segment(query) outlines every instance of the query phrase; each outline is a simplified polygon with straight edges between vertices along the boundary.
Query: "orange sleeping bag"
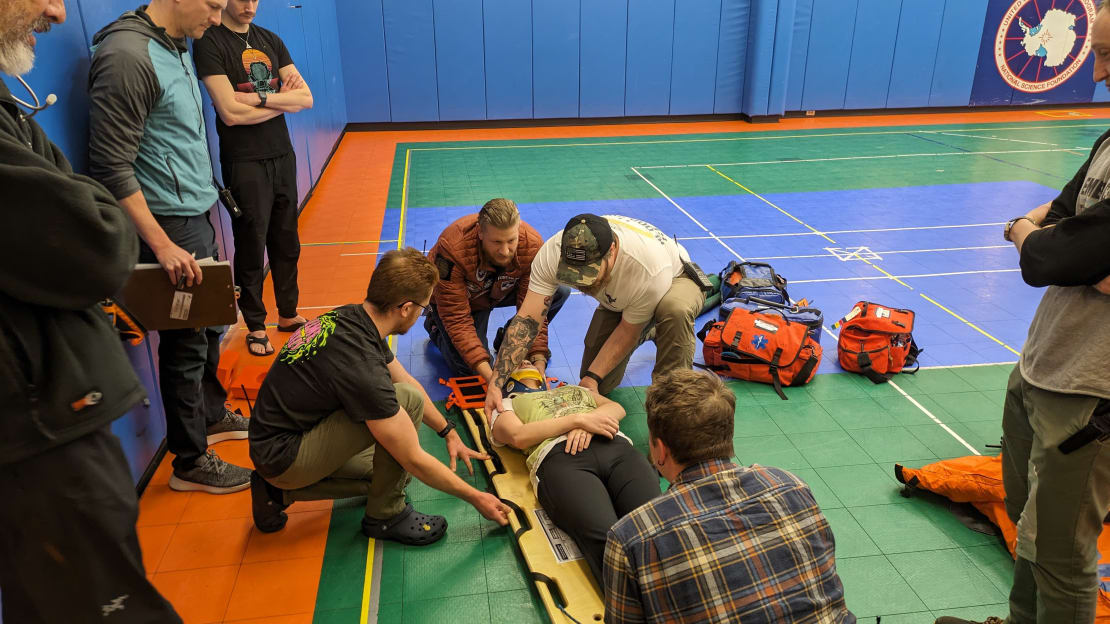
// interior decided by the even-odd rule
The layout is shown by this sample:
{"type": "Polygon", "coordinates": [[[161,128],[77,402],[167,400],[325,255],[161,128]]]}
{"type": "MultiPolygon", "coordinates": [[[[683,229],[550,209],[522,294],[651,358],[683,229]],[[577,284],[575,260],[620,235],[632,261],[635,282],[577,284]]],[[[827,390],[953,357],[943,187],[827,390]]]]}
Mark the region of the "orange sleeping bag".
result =
{"type": "MultiPolygon", "coordinates": [[[[918,487],[944,496],[955,502],[970,503],[1000,528],[1011,556],[1014,552],[1016,539],[1016,527],[1005,511],[1001,456],[968,456],[938,462],[916,469],[895,465],[895,473],[900,482],[918,487]]],[[[1110,624],[1110,524],[1105,524],[1098,543],[1100,558],[1099,564],[1100,580],[1099,602],[1096,620],[1099,624],[1110,624]]]]}

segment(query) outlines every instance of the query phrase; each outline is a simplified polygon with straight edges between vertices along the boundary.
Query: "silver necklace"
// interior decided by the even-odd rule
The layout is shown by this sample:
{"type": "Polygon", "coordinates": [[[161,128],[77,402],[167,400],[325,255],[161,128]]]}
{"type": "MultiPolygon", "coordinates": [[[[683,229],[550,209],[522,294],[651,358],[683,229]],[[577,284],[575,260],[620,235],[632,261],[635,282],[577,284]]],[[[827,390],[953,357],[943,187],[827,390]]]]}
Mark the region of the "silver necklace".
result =
{"type": "Polygon", "coordinates": [[[249,30],[250,26],[249,23],[245,39],[237,33],[229,28],[227,29],[231,32],[238,38],[244,42],[246,46],[246,49],[253,49],[249,42],[250,30],[249,30]]]}

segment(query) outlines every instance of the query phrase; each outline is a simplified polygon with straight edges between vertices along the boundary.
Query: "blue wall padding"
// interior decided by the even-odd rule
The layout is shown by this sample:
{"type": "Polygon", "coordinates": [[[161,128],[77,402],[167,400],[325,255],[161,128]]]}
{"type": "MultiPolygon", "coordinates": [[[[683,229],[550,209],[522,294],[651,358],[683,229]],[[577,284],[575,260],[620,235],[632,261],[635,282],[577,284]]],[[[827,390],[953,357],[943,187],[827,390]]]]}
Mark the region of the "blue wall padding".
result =
{"type": "MultiPolygon", "coordinates": [[[[155,370],[157,361],[149,338],[137,346],[125,345],[124,349],[147,395],[148,401],[136,405],[127,415],[112,422],[111,430],[119,438],[128,462],[133,481],[137,483],[154,458],[166,433],[166,422],[155,370]]],[[[157,341],[157,336],[153,334],[153,340],[157,341]]]]}
{"type": "MultiPolygon", "coordinates": [[[[331,115],[332,99],[329,94],[325,77],[325,62],[321,46],[319,13],[322,2],[309,2],[302,5],[301,15],[306,43],[305,47],[304,66],[298,68],[312,78],[310,89],[314,90],[313,107],[315,114],[301,117],[309,123],[308,144],[308,156],[312,181],[320,178],[333,141],[327,131],[331,115]],[[315,45],[307,45],[307,41],[313,41],[315,45]]],[[[330,30],[334,32],[335,28],[334,23],[330,30]]]]}
{"type": "Polygon", "coordinates": [[[492,119],[532,118],[533,114],[532,99],[532,26],[531,3],[518,0],[485,0],[484,4],[487,116],[492,119]]]}
{"type": "Polygon", "coordinates": [[[718,114],[730,114],[740,112],[741,102],[745,80],[746,61],[750,7],[750,0],[722,0],[718,44],[714,104],[713,113],[718,114]]]}
{"type": "Polygon", "coordinates": [[[699,0],[681,4],[675,12],[674,23],[673,57],[671,66],[670,111],[671,115],[708,114],[713,113],[722,0],[699,0]]]}
{"type": "Polygon", "coordinates": [[[802,99],[810,35],[814,0],[798,0],[796,5],[794,22],[794,29],[788,79],[786,102],[786,110],[802,110],[802,99]]]}
{"type": "Polygon", "coordinates": [[[779,0],[772,64],[772,78],[768,95],[768,114],[777,115],[782,115],[785,111],[789,79],[790,61],[790,55],[793,49],[793,38],[795,31],[796,10],[797,0],[779,0]]]}
{"type": "Polygon", "coordinates": [[[769,114],[768,102],[774,57],[774,43],[779,3],[775,0],[751,0],[750,5],[751,9],[748,31],[748,39],[743,93],[741,101],[741,112],[751,116],[761,116],[769,114]]]}
{"type": "MultiPolygon", "coordinates": [[[[38,113],[34,118],[61,149],[76,171],[85,172],[88,166],[88,119],[89,101],[86,89],[90,56],[85,31],[78,8],[70,4],[68,21],[54,28],[47,34],[37,35],[35,70],[25,78],[34,90],[42,103],[51,92],[58,96],[56,104],[38,113]]],[[[30,94],[13,78],[0,74],[14,96],[28,102],[33,102],[30,94]]]]}
{"type": "Polygon", "coordinates": [[[580,0],[533,0],[533,108],[535,118],[571,118],[579,116],[579,98],[580,0]]]}
{"type": "MultiPolygon", "coordinates": [[[[310,139],[315,130],[313,121],[308,116],[290,115],[285,118],[290,132],[296,157],[297,171],[297,183],[299,199],[304,197],[311,186],[313,174],[309,159],[310,139]]],[[[303,30],[302,10],[279,10],[276,23],[278,32],[286,33],[282,38],[295,64],[300,63],[301,72],[312,72],[313,65],[309,62],[306,50],[306,41],[303,30]]],[[[211,120],[208,131],[210,144],[215,141],[214,120],[211,120]]],[[[306,77],[311,89],[312,82],[306,77]]],[[[218,158],[214,158],[214,164],[219,162],[218,158]]],[[[214,117],[214,112],[209,115],[214,117]]]]}
{"type": "Polygon", "coordinates": [[[803,94],[802,108],[808,110],[840,109],[844,107],[845,93],[849,71],[849,62],[852,58],[853,40],[856,29],[857,0],[814,0],[810,38],[808,49],[815,53],[807,55],[806,71],[803,94]]]}
{"type": "Polygon", "coordinates": [[[383,0],[383,9],[386,38],[386,53],[390,98],[391,121],[435,121],[439,120],[434,27],[432,4],[431,0],[383,0]]]}
{"type": "Polygon", "coordinates": [[[337,21],[338,39],[347,112],[344,122],[348,119],[359,122],[387,122],[391,120],[389,100],[390,96],[385,49],[385,35],[383,17],[382,0],[360,0],[356,2],[345,2],[342,18],[337,21]]]}
{"type": "Polygon", "coordinates": [[[882,108],[886,105],[897,32],[893,25],[897,24],[903,0],[859,0],[846,89],[842,108],[856,109],[882,108]]]}
{"type": "Polygon", "coordinates": [[[648,115],[669,115],[670,88],[675,17],[675,0],[635,0],[628,5],[628,38],[627,70],[625,94],[625,114],[629,116],[648,115]]]}
{"type": "Polygon", "coordinates": [[[580,111],[581,117],[611,117],[624,115],[626,49],[628,0],[590,0],[581,4],[580,111]]]}
{"type": "MultiPolygon", "coordinates": [[[[928,106],[945,2],[937,1],[923,2],[913,0],[903,3],[898,28],[898,37],[892,66],[886,107],[891,108],[928,106]]],[[[964,2],[967,0],[950,0],[954,2],[964,2]]]]}
{"type": "Polygon", "coordinates": [[[486,119],[486,86],[483,57],[484,53],[482,0],[434,0],[435,41],[439,104],[439,121],[486,119]]]}
{"type": "Polygon", "coordinates": [[[325,64],[326,84],[331,102],[330,114],[328,118],[327,131],[328,136],[339,137],[346,123],[347,116],[344,78],[341,59],[340,40],[336,35],[339,25],[337,9],[333,2],[321,2],[320,7],[320,31],[321,43],[325,64]]]}
{"type": "Polygon", "coordinates": [[[969,105],[976,69],[976,65],[987,5],[987,0],[951,0],[946,3],[941,28],[929,101],[929,106],[965,106],[969,105]]]}
{"type": "Polygon", "coordinates": [[[100,30],[125,12],[136,9],[143,2],[135,2],[131,0],[78,0],[77,4],[72,2],[67,3],[67,22],[62,27],[74,24],[73,20],[78,19],[83,23],[88,44],[91,45],[93,36],[100,30]]]}

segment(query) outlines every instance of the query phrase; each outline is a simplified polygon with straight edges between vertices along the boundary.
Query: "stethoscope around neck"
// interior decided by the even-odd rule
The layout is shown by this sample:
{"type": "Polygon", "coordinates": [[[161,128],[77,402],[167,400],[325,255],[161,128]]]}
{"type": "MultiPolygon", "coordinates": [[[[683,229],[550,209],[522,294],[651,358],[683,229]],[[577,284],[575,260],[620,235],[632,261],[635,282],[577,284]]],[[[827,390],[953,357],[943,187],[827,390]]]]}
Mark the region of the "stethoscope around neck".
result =
{"type": "Polygon", "coordinates": [[[56,103],[58,99],[56,95],[52,93],[48,94],[43,102],[40,103],[38,96],[28,83],[20,76],[14,76],[30,94],[33,100],[33,104],[20,99],[12,95],[12,99],[19,105],[29,110],[26,117],[32,117],[39,112],[56,103]]]}

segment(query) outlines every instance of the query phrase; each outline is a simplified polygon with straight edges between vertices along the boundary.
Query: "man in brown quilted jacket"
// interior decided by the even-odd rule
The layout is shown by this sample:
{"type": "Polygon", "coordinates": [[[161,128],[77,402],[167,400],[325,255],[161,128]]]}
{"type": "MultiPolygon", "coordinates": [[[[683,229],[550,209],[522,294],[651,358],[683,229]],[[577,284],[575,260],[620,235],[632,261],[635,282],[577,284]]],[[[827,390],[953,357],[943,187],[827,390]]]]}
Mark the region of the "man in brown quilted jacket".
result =
{"type": "MultiPolygon", "coordinates": [[[[435,290],[424,326],[431,339],[443,355],[454,376],[479,374],[488,381],[493,377],[488,341],[488,321],[492,309],[498,307],[519,306],[527,292],[532,261],[544,241],[533,227],[521,221],[518,209],[512,199],[496,198],[487,202],[477,214],[465,216],[450,224],[441,234],[428,256],[439,270],[440,281],[435,290]]],[[[533,343],[527,356],[544,375],[549,357],[547,328],[545,323],[533,343]]],[[[552,299],[548,320],[552,320],[570,293],[568,286],[561,286],[552,299]]]]}

